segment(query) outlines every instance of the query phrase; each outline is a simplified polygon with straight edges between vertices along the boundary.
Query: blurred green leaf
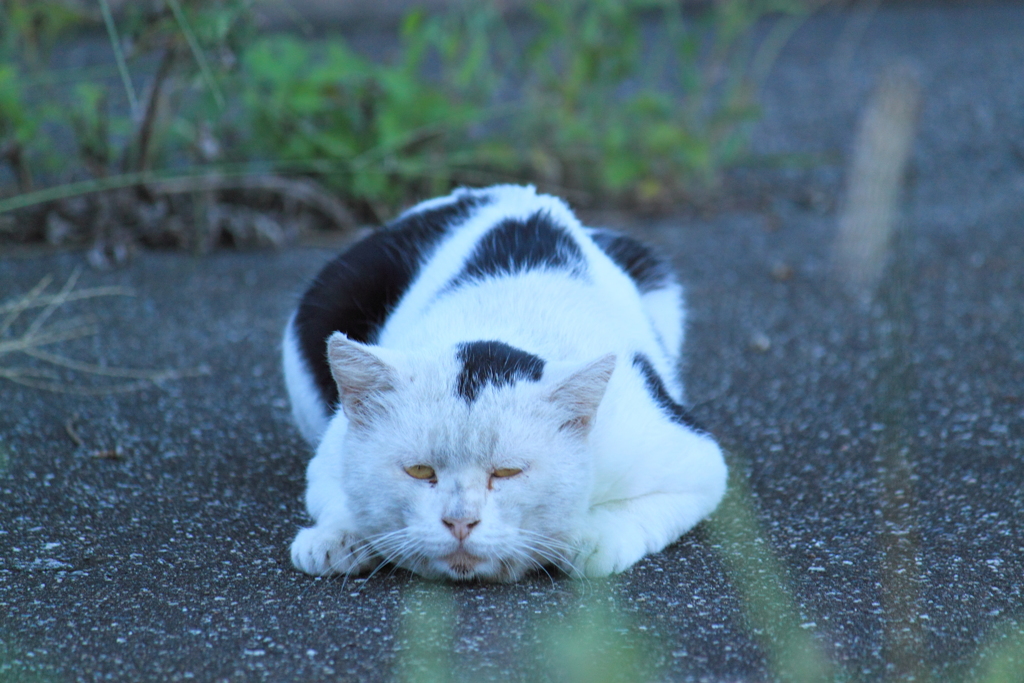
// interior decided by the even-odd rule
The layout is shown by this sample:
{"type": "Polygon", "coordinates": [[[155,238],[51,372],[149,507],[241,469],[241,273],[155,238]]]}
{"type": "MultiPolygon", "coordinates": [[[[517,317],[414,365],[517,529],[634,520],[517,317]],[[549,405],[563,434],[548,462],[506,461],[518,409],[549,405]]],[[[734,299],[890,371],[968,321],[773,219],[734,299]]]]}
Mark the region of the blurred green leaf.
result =
{"type": "Polygon", "coordinates": [[[978,683],[1024,683],[1024,630],[1019,625],[1008,623],[995,630],[994,635],[990,637],[988,645],[979,654],[975,670],[980,670],[979,674],[972,679],[978,683]]]}
{"type": "MultiPolygon", "coordinates": [[[[250,0],[176,0],[172,3],[130,3],[121,9],[117,26],[128,62],[171,52],[180,55],[168,76],[179,84],[157,109],[148,131],[152,159],[179,164],[210,162],[197,154],[199,137],[215,141],[219,160],[261,165],[299,161],[348,202],[387,215],[413,200],[464,182],[539,181],[613,202],[650,201],[710,185],[722,168],[740,158],[756,107],[749,75],[755,23],[773,11],[793,11],[787,0],[723,0],[710,5],[703,18],[682,12],[673,0],[572,0],[534,3],[527,8],[532,25],[525,42],[511,37],[498,3],[460,3],[441,13],[409,12],[401,22],[399,48],[391,61],[370,61],[337,36],[312,41],[284,33],[257,37],[249,17],[250,0]],[[199,94],[223,91],[223,111],[199,94]],[[314,169],[319,160],[332,170],[321,176],[314,169]]],[[[70,106],[32,109],[23,76],[6,64],[0,74],[0,137],[22,141],[33,164],[46,157],[44,136],[35,135],[42,120],[60,135],[75,136],[80,164],[60,164],[72,176],[90,175],[101,157],[110,162],[137,146],[143,127],[126,115],[115,94],[107,106],[89,86],[104,86],[108,73],[79,73],[78,82],[87,87],[41,101],[73,100],[70,106]]],[[[6,12],[18,20],[0,30],[24,51],[29,14],[50,11],[51,4],[11,1],[6,12]]],[[[59,8],[43,22],[51,35],[76,27],[59,8]]],[[[36,79],[44,88],[56,88],[60,79],[36,79]]]]}
{"type": "Polygon", "coordinates": [[[22,143],[28,142],[35,133],[38,123],[30,114],[24,91],[23,81],[19,70],[14,64],[0,64],[0,142],[10,138],[22,143]]]}

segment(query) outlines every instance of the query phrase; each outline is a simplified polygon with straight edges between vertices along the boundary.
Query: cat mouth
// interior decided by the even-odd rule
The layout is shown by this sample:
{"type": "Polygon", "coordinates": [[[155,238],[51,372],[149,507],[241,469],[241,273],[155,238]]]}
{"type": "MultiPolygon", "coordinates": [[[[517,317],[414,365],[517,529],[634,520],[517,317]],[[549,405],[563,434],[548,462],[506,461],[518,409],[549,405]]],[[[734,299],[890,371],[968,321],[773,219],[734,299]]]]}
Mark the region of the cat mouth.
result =
{"type": "Polygon", "coordinates": [[[473,555],[461,547],[459,549],[441,558],[455,574],[461,577],[468,577],[479,564],[483,562],[483,559],[473,555]]]}

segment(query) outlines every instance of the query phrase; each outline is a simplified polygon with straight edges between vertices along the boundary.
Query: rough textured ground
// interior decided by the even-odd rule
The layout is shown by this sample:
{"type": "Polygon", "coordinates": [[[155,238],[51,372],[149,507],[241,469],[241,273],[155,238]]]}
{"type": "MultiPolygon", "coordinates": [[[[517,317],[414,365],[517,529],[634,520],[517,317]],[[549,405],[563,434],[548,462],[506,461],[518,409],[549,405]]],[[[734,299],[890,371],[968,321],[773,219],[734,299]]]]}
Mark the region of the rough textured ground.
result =
{"type": "MultiPolygon", "coordinates": [[[[631,216],[602,218],[664,246],[689,286],[692,320],[686,375],[695,412],[728,446],[735,477],[748,481],[767,540],[796,596],[798,621],[843,672],[836,677],[875,680],[908,667],[940,681],[982,675],[975,655],[999,627],[1019,628],[1024,580],[1024,163],[1024,9],[1008,5],[968,7],[911,5],[882,8],[859,32],[856,14],[825,14],[808,23],[785,52],[766,91],[766,117],[755,134],[757,151],[846,158],[860,110],[881,68],[903,56],[918,67],[925,99],[904,211],[910,368],[895,391],[880,393],[894,367],[886,353],[887,309],[848,298],[830,271],[842,165],[747,174],[736,185],[767,194],[761,208],[649,221],[631,216]],[[886,459],[879,449],[892,440],[894,413],[912,469],[899,482],[908,561],[892,576],[886,459]],[[902,652],[893,644],[893,581],[909,591],[911,645],[902,652]]],[[[137,296],[84,300],[61,309],[50,322],[86,314],[99,321],[98,335],[52,347],[72,357],[113,366],[209,370],[135,393],[81,396],[40,392],[0,380],[0,678],[15,680],[372,680],[429,677],[431,654],[446,652],[460,679],[564,680],[558,662],[575,652],[600,667],[609,652],[644,677],[677,680],[771,680],[771,654],[747,620],[740,586],[723,561],[722,544],[705,526],[615,580],[582,584],[541,575],[518,585],[433,587],[400,571],[355,581],[313,580],[290,569],[285,548],[303,517],[300,502],[307,449],[290,425],[277,359],[279,330],[304,281],[331,255],[329,250],[297,249],[279,253],[224,253],[203,259],[149,252],[122,272],[83,272],[78,287],[129,285],[137,296]],[[608,621],[580,607],[612,606],[608,621]],[[558,634],[578,637],[572,646],[557,648],[558,634]]],[[[42,253],[0,258],[0,300],[26,293],[47,273],[60,285],[82,261],[81,255],[42,253]]],[[[78,389],[99,383],[82,374],[67,375],[78,389]]],[[[13,354],[0,357],[0,366],[28,362],[13,354]]]]}

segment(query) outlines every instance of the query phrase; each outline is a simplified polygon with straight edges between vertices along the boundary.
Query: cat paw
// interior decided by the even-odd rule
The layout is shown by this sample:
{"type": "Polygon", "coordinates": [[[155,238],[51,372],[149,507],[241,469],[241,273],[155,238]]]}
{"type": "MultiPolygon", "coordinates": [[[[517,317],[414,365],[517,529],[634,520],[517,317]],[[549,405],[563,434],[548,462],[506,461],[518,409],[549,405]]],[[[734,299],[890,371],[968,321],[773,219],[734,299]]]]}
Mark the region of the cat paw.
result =
{"type": "Polygon", "coordinates": [[[572,575],[577,577],[598,578],[625,571],[642,558],[646,553],[646,548],[642,538],[637,534],[623,533],[621,529],[607,528],[601,529],[594,529],[582,536],[577,543],[578,550],[572,561],[572,575]]]}
{"type": "Polygon", "coordinates": [[[293,565],[299,570],[311,575],[322,576],[337,574],[357,574],[376,565],[377,561],[356,536],[343,530],[325,529],[319,526],[303,529],[297,534],[291,546],[291,557],[293,565]]]}

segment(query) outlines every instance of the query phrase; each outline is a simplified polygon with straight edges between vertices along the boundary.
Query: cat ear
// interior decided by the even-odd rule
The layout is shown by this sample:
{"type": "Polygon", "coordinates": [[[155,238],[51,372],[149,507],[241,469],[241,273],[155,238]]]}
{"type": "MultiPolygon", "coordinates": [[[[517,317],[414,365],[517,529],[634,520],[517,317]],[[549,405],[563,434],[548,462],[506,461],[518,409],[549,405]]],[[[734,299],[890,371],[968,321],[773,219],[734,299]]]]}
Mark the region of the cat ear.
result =
{"type": "Polygon", "coordinates": [[[327,341],[329,366],[339,392],[339,402],[349,420],[356,424],[365,425],[384,410],[382,395],[395,390],[397,375],[397,371],[370,350],[368,346],[351,340],[341,332],[335,332],[327,341]]]}
{"type": "Polygon", "coordinates": [[[563,410],[567,417],[559,429],[574,431],[584,436],[589,432],[593,419],[602,400],[616,364],[616,354],[608,354],[586,365],[559,382],[549,396],[548,400],[563,410]]]}

